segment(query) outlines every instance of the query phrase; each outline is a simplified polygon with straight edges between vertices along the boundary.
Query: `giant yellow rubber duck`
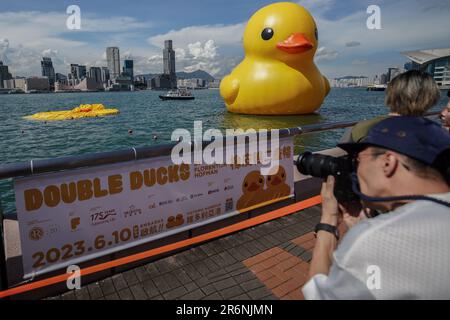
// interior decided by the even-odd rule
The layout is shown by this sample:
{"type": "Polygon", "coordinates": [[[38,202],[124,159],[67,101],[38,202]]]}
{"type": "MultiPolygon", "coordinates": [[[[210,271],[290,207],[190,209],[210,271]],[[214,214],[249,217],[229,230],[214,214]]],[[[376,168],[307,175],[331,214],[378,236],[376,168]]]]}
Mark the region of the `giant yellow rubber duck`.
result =
{"type": "Polygon", "coordinates": [[[328,81],[320,72],[314,62],[314,55],[318,46],[318,33],[314,19],[306,9],[295,3],[282,2],[269,5],[256,12],[250,19],[246,27],[243,38],[245,58],[230,74],[223,78],[220,87],[220,92],[229,111],[243,114],[276,115],[307,114],[312,113],[319,108],[330,89],[328,81]]]}

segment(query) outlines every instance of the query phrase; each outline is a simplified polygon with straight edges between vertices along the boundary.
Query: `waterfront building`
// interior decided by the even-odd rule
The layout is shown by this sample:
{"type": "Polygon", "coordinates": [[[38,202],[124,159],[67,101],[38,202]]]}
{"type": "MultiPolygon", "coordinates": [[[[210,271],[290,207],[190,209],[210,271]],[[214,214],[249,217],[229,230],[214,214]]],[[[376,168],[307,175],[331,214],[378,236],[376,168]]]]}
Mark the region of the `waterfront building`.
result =
{"type": "Polygon", "coordinates": [[[114,79],[120,76],[120,57],[119,48],[117,47],[106,47],[107,66],[109,70],[111,79],[114,79]]]}
{"type": "Polygon", "coordinates": [[[207,86],[206,80],[198,78],[193,78],[191,79],[178,79],[177,82],[178,87],[186,87],[195,89],[199,89],[206,88],[207,86]]]}
{"type": "Polygon", "coordinates": [[[18,78],[12,79],[8,81],[8,89],[18,89],[22,91],[27,93],[34,92],[46,92],[50,91],[50,85],[48,77],[28,77],[26,78],[18,78]]]}
{"type": "Polygon", "coordinates": [[[208,83],[208,87],[212,89],[219,89],[220,87],[221,80],[219,79],[214,79],[213,81],[208,83]]]}
{"type": "Polygon", "coordinates": [[[438,85],[442,89],[450,89],[450,48],[445,48],[443,49],[431,49],[414,51],[402,52],[405,56],[411,60],[410,62],[405,65],[405,69],[410,70],[414,69],[424,71],[432,75],[438,85]]]}
{"type": "Polygon", "coordinates": [[[89,78],[94,80],[98,83],[102,83],[102,69],[99,67],[90,67],[89,70],[89,78]]]}
{"type": "Polygon", "coordinates": [[[109,83],[110,79],[110,75],[109,70],[107,67],[101,67],[101,81],[105,86],[109,83]]]}
{"type": "Polygon", "coordinates": [[[401,73],[400,69],[396,67],[392,67],[394,68],[388,68],[387,79],[387,83],[388,83],[394,79],[395,77],[401,73]]]}
{"type": "Polygon", "coordinates": [[[128,77],[132,80],[134,79],[133,62],[133,60],[124,60],[123,72],[123,76],[128,77]]]}
{"type": "Polygon", "coordinates": [[[77,79],[81,80],[85,78],[86,78],[87,73],[86,70],[86,66],[75,64],[71,64],[70,66],[71,70],[70,68],[71,71],[69,75],[69,79],[77,79]]]}
{"type": "Polygon", "coordinates": [[[51,58],[49,57],[43,57],[42,61],[41,62],[41,74],[43,77],[47,77],[49,80],[50,86],[53,87],[56,80],[55,70],[54,69],[51,58]]]}
{"type": "Polygon", "coordinates": [[[176,74],[175,57],[175,52],[173,48],[172,40],[165,40],[164,44],[163,57],[164,74],[169,76],[172,89],[173,88],[175,88],[177,84],[176,74]]]}
{"type": "Polygon", "coordinates": [[[4,66],[2,61],[0,61],[0,88],[4,88],[4,81],[12,79],[12,75],[9,72],[8,66],[5,65],[4,66]]]}

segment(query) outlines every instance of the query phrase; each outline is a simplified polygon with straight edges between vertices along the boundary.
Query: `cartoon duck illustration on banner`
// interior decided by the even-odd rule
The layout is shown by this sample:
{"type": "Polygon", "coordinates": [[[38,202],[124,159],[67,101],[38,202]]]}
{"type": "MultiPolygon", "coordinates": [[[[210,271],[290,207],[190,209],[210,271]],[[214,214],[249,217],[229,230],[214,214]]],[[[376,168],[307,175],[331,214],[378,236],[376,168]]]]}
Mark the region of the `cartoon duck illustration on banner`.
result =
{"type": "Polygon", "coordinates": [[[329,82],[320,72],[314,62],[314,55],[318,47],[318,30],[313,17],[305,8],[295,3],[287,2],[279,2],[264,7],[255,13],[249,20],[244,33],[243,39],[245,58],[230,74],[223,78],[220,87],[220,92],[225,102],[228,111],[236,113],[262,115],[278,115],[311,114],[319,108],[330,89],[329,82]]]}
{"type": "Polygon", "coordinates": [[[241,209],[250,207],[264,201],[264,189],[265,179],[261,174],[259,170],[248,173],[244,179],[242,186],[243,195],[238,199],[236,206],[237,209],[241,209]]]}
{"type": "Polygon", "coordinates": [[[283,166],[278,166],[275,173],[266,177],[262,176],[259,170],[252,171],[245,176],[242,186],[242,196],[237,200],[236,209],[239,210],[245,209],[269,201],[289,196],[291,193],[291,187],[286,182],[287,175],[283,166]],[[263,188],[266,184],[266,189],[263,188]]]}
{"type": "Polygon", "coordinates": [[[267,187],[266,191],[266,195],[268,199],[275,199],[287,196],[289,196],[291,192],[290,186],[286,184],[286,173],[285,168],[279,165],[278,170],[275,174],[271,175],[266,178],[266,183],[267,187]]]}

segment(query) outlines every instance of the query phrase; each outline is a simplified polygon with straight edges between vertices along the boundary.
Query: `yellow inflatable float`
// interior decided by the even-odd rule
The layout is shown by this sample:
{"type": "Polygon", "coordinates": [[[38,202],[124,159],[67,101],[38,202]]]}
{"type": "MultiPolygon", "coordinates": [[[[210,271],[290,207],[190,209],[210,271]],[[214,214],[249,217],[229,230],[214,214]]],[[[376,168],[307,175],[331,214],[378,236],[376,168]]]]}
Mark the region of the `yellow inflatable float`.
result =
{"type": "Polygon", "coordinates": [[[220,87],[220,92],[229,111],[243,114],[276,115],[307,114],[312,113],[320,107],[329,91],[330,87],[327,79],[321,75],[313,60],[318,46],[318,33],[314,19],[306,9],[296,3],[286,2],[270,4],[256,12],[250,19],[246,27],[243,38],[245,58],[231,73],[222,80],[220,87]]]}
{"type": "Polygon", "coordinates": [[[119,113],[119,109],[106,109],[103,104],[83,104],[71,110],[61,111],[40,112],[29,116],[26,116],[25,119],[32,120],[43,120],[47,121],[60,120],[69,120],[82,118],[93,117],[98,117],[103,116],[114,115],[119,113]]]}

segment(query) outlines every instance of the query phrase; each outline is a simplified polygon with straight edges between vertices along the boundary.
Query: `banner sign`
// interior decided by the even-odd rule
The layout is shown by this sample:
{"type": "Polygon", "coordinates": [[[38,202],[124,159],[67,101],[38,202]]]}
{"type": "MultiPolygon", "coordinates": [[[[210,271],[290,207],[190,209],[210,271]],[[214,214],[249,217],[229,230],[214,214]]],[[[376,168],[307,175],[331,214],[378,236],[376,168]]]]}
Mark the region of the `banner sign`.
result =
{"type": "Polygon", "coordinates": [[[293,138],[280,139],[279,150],[274,151],[280,155],[278,172],[265,176],[260,173],[261,164],[221,165],[186,164],[175,165],[169,156],[120,163],[39,175],[16,179],[14,185],[23,259],[24,278],[28,278],[105,255],[228,217],[248,210],[291,197],[293,193],[293,138]]]}

